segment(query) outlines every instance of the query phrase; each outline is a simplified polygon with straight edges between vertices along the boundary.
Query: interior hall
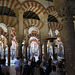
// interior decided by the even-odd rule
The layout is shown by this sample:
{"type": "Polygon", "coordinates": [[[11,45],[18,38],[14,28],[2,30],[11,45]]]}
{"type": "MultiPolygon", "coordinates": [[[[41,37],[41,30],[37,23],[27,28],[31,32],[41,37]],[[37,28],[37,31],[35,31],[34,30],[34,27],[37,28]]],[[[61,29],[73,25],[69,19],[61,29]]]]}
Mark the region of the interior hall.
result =
{"type": "MultiPolygon", "coordinates": [[[[38,63],[40,60],[40,67],[42,67],[44,71],[45,75],[56,75],[50,73],[53,72],[53,68],[55,65],[56,69],[56,72],[58,72],[62,73],[59,75],[75,75],[75,0],[0,0],[0,66],[2,69],[3,62],[5,59],[5,66],[8,67],[9,71],[8,69],[10,75],[29,75],[28,72],[27,74],[23,74],[23,70],[25,72],[23,69],[24,64],[27,64],[31,67],[33,67],[35,68],[38,63]],[[17,72],[16,67],[16,60],[19,60],[16,58],[19,58],[20,62],[20,70],[18,70],[19,72],[17,72]],[[35,67],[33,66],[32,66],[32,62],[35,61],[35,67]],[[48,66],[51,65],[49,69],[48,70],[48,66]],[[61,70],[63,73],[60,72],[61,70]],[[50,63],[49,61],[50,59],[50,63]],[[20,72],[20,74],[18,73],[20,72]],[[49,70],[49,73],[48,71],[49,70]]],[[[32,71],[31,70],[30,75],[40,75],[42,74],[40,73],[36,74],[35,72],[32,74],[32,71]]],[[[4,75],[6,75],[5,73],[4,75]]]]}

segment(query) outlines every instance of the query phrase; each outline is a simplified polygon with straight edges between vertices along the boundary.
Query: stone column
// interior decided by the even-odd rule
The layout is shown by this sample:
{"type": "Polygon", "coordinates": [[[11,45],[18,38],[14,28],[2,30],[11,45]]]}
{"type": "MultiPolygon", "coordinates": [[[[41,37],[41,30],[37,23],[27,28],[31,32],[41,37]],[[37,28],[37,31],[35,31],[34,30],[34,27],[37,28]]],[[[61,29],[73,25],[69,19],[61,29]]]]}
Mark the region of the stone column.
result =
{"type": "Polygon", "coordinates": [[[39,56],[41,59],[42,62],[42,44],[39,44],[39,56]]]}
{"type": "Polygon", "coordinates": [[[18,55],[18,43],[16,46],[16,58],[18,55]]]}
{"type": "Polygon", "coordinates": [[[18,21],[19,23],[16,28],[18,27],[18,29],[16,30],[18,30],[16,34],[17,34],[16,37],[18,44],[18,56],[22,56],[22,44],[24,36],[24,31],[23,18],[23,11],[18,11],[18,21]]]}
{"type": "Polygon", "coordinates": [[[56,58],[55,53],[55,44],[56,43],[52,42],[53,52],[53,59],[56,58]]]}
{"type": "Polygon", "coordinates": [[[11,41],[11,27],[8,27],[8,42],[7,40],[8,44],[8,66],[10,66],[10,53],[11,41]]]}
{"type": "Polygon", "coordinates": [[[70,9],[71,6],[69,6],[69,1],[71,0],[59,0],[61,1],[57,0],[54,0],[56,8],[58,12],[58,15],[62,18],[62,22],[61,22],[63,26],[63,29],[61,35],[65,50],[65,54],[66,66],[65,64],[66,70],[66,75],[75,75],[75,71],[74,73],[75,69],[75,34],[74,30],[73,17],[71,10],[70,11],[71,7],[70,9]],[[59,3],[60,3],[60,4],[59,5],[59,3]]]}
{"type": "Polygon", "coordinates": [[[26,36],[25,45],[25,56],[27,60],[27,53],[28,41],[29,40],[28,37],[28,29],[27,27],[24,31],[24,35],[26,36]]]}
{"type": "Polygon", "coordinates": [[[27,60],[27,50],[28,44],[25,44],[25,56],[27,60]]]}
{"type": "Polygon", "coordinates": [[[5,51],[6,47],[7,46],[3,45],[4,51],[4,60],[5,58],[5,51]]]}
{"type": "Polygon", "coordinates": [[[18,39],[17,38],[18,46],[18,56],[22,56],[22,40],[18,39]]]}
{"type": "Polygon", "coordinates": [[[23,12],[19,11],[18,19],[19,21],[19,35],[24,36],[24,30],[23,19],[23,12]]]}
{"type": "MultiPolygon", "coordinates": [[[[62,36],[62,41],[63,41],[65,48],[65,59],[66,59],[66,72],[67,72],[67,75],[75,75],[74,71],[75,71],[75,60],[74,59],[75,59],[75,32],[74,31],[73,17],[71,16],[71,14],[68,13],[68,14],[67,14],[63,18],[62,24],[63,24],[64,28],[63,28],[63,34],[64,34],[64,36],[62,36]]],[[[67,13],[67,12],[66,12],[67,13]]]]}
{"type": "Polygon", "coordinates": [[[30,58],[30,46],[28,46],[29,48],[29,60],[30,58]]]}
{"type": "Polygon", "coordinates": [[[22,52],[24,57],[25,55],[25,44],[23,44],[23,51],[22,52]]]}
{"type": "Polygon", "coordinates": [[[3,47],[4,49],[4,60],[5,58],[5,53],[6,45],[6,41],[4,37],[3,47]]]}
{"type": "Polygon", "coordinates": [[[47,58],[47,41],[45,39],[44,44],[44,60],[47,60],[48,56],[47,58]]]}

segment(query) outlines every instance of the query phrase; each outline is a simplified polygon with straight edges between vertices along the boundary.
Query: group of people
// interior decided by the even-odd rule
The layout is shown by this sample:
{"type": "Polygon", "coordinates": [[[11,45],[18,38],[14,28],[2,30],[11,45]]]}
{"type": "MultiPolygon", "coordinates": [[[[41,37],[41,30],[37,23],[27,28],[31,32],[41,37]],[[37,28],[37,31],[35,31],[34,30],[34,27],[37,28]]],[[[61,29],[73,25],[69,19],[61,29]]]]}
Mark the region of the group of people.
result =
{"type": "Polygon", "coordinates": [[[0,59],[0,75],[10,75],[9,70],[9,69],[6,65],[6,59],[0,59]]]}
{"type": "Polygon", "coordinates": [[[33,56],[31,60],[28,60],[25,58],[16,57],[18,58],[15,60],[15,65],[16,75],[65,75],[65,71],[66,73],[65,68],[65,60],[63,59],[60,61],[59,62],[56,58],[52,59],[51,57],[47,60],[42,61],[40,57],[39,57],[37,61],[35,61],[35,56],[34,58],[33,56]]]}

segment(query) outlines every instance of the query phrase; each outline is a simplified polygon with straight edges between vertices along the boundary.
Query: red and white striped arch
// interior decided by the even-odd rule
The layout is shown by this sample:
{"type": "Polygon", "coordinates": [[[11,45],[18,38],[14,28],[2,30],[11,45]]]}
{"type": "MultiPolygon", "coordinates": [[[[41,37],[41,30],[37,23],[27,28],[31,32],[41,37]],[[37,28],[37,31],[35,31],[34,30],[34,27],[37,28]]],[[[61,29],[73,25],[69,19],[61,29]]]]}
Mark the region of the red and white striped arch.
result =
{"type": "Polygon", "coordinates": [[[7,27],[12,26],[10,27],[15,27],[13,26],[17,25],[17,18],[6,16],[0,15],[0,23],[3,23],[7,25],[7,27]]]}
{"type": "Polygon", "coordinates": [[[16,42],[14,43],[17,44],[17,40],[12,38],[12,41],[16,42]]]}
{"type": "Polygon", "coordinates": [[[14,36],[16,36],[16,32],[14,28],[12,28],[11,33],[11,38],[13,39],[14,36]]]}
{"type": "Polygon", "coordinates": [[[6,37],[6,40],[8,38],[8,34],[5,32],[4,31],[0,26],[0,35],[2,35],[6,37]]]}
{"type": "Polygon", "coordinates": [[[55,11],[55,10],[54,6],[50,6],[47,8],[45,13],[49,14],[50,13],[53,11],[55,11]]]}
{"type": "Polygon", "coordinates": [[[21,9],[21,3],[17,0],[0,0],[0,6],[5,6],[12,9],[15,8],[18,10],[21,9]]]}
{"type": "MultiPolygon", "coordinates": [[[[7,40],[8,38],[8,33],[4,31],[2,27],[0,27],[0,35],[6,36],[5,37],[7,40]]],[[[15,30],[16,29],[12,28],[11,33],[11,39],[16,35],[15,30]]],[[[4,23],[4,25],[5,25],[5,24],[4,23]]]]}
{"type": "MultiPolygon", "coordinates": [[[[0,35],[6,36],[5,37],[7,40],[8,38],[8,34],[9,33],[5,32],[4,31],[0,26],[0,35]]],[[[13,28],[12,31],[13,33],[11,35],[11,39],[16,35],[15,32],[15,30],[13,28]]]]}
{"type": "Polygon", "coordinates": [[[34,33],[39,34],[38,31],[33,30],[31,33],[34,33]]]}
{"type": "Polygon", "coordinates": [[[39,35],[35,33],[32,33],[28,35],[28,39],[30,39],[30,37],[34,37],[33,36],[37,38],[39,40],[40,40],[40,36],[39,35]]]}
{"type": "Polygon", "coordinates": [[[33,19],[25,19],[27,20],[23,20],[25,21],[23,22],[25,26],[25,28],[28,28],[34,26],[38,28],[39,29],[41,29],[44,25],[41,21],[33,19]]]}
{"type": "Polygon", "coordinates": [[[55,6],[49,6],[46,10],[46,12],[45,13],[49,15],[49,14],[55,16],[57,19],[58,17],[58,15],[54,7],[55,6]]]}
{"type": "Polygon", "coordinates": [[[25,1],[22,3],[22,7],[24,11],[32,11],[35,12],[38,16],[41,12],[44,13],[45,11],[45,7],[40,3],[36,1],[25,1]]]}
{"type": "Polygon", "coordinates": [[[31,44],[34,40],[38,45],[39,43],[39,41],[35,39],[31,39],[33,40],[30,40],[30,42],[31,44]]]}
{"type": "Polygon", "coordinates": [[[58,29],[56,30],[61,31],[63,29],[63,25],[59,24],[61,23],[54,22],[50,22],[48,26],[49,28],[50,29],[55,30],[58,29]]]}
{"type": "Polygon", "coordinates": [[[1,34],[0,37],[0,42],[1,40],[4,44],[4,38],[1,37],[1,34]]]}

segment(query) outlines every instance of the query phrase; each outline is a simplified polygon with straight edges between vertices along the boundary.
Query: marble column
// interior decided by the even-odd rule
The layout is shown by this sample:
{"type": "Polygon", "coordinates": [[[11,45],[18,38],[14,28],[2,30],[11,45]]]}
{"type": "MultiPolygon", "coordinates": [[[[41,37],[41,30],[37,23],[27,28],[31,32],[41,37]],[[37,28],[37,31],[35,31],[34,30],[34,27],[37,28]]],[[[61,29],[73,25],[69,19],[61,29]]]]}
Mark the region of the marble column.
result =
{"type": "Polygon", "coordinates": [[[42,44],[39,44],[39,55],[41,62],[42,60],[42,44]]]}
{"type": "Polygon", "coordinates": [[[25,44],[23,44],[23,50],[22,53],[24,57],[25,55],[25,44]]]}
{"type": "Polygon", "coordinates": [[[6,45],[6,41],[4,37],[3,47],[4,49],[4,60],[5,58],[5,53],[6,45]]]}
{"type": "Polygon", "coordinates": [[[47,41],[45,39],[44,44],[44,60],[47,60],[48,59],[47,54],[47,41]]]}
{"type": "Polygon", "coordinates": [[[17,38],[18,46],[18,56],[20,56],[21,58],[22,54],[22,40],[18,39],[17,38]]]}
{"type": "Polygon", "coordinates": [[[29,50],[29,60],[30,58],[30,46],[28,46],[29,50]]]}
{"type": "Polygon", "coordinates": [[[10,53],[11,41],[11,27],[8,27],[8,42],[7,40],[8,46],[8,66],[10,66],[10,53]]]}
{"type": "Polygon", "coordinates": [[[27,60],[27,50],[28,44],[25,44],[25,56],[27,60]]]}
{"type": "Polygon", "coordinates": [[[5,58],[5,52],[6,46],[3,46],[4,50],[4,60],[5,58]]]}
{"type": "Polygon", "coordinates": [[[18,43],[16,46],[16,53],[15,57],[18,57],[18,43]]]}
{"type": "Polygon", "coordinates": [[[17,34],[16,37],[18,44],[18,56],[22,56],[22,44],[24,36],[24,31],[23,18],[23,11],[18,11],[18,21],[19,23],[16,28],[18,27],[18,29],[16,30],[18,30],[16,34],[17,34]]]}
{"type": "Polygon", "coordinates": [[[55,42],[52,42],[53,52],[53,59],[56,58],[55,53],[55,42]]]}
{"type": "Polygon", "coordinates": [[[27,60],[27,53],[28,41],[29,40],[28,37],[28,29],[27,27],[24,31],[24,35],[26,36],[25,39],[26,37],[25,44],[25,56],[27,60]]]}
{"type": "Polygon", "coordinates": [[[19,11],[18,19],[19,23],[19,27],[18,25],[19,29],[19,34],[20,36],[24,36],[24,29],[23,18],[23,12],[21,11],[19,11]]]}

